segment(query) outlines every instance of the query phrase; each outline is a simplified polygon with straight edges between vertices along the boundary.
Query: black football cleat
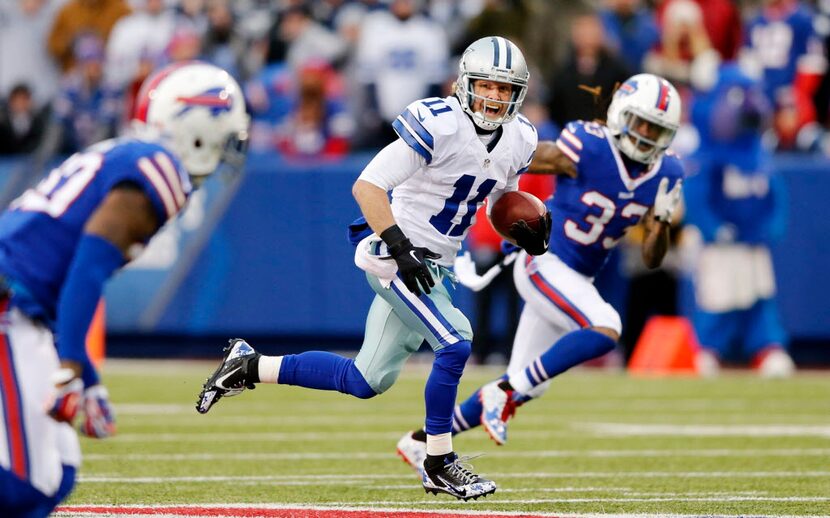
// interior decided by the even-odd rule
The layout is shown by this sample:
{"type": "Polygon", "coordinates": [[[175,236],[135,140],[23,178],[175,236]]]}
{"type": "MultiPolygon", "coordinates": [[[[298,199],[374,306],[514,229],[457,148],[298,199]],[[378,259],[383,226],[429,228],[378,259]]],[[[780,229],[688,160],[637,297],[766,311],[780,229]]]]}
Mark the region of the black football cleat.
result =
{"type": "Polygon", "coordinates": [[[473,473],[471,465],[467,463],[469,457],[459,458],[454,452],[445,457],[443,465],[425,468],[422,473],[422,482],[425,492],[434,494],[445,493],[465,501],[494,493],[497,488],[495,482],[483,478],[473,473]]]}
{"type": "Polygon", "coordinates": [[[249,375],[249,363],[260,356],[249,344],[242,339],[237,338],[229,340],[229,345],[223,349],[225,355],[220,365],[206,381],[199,395],[196,405],[197,412],[206,414],[214,404],[223,397],[235,396],[243,392],[246,388],[251,389],[255,388],[253,376],[249,375]]]}

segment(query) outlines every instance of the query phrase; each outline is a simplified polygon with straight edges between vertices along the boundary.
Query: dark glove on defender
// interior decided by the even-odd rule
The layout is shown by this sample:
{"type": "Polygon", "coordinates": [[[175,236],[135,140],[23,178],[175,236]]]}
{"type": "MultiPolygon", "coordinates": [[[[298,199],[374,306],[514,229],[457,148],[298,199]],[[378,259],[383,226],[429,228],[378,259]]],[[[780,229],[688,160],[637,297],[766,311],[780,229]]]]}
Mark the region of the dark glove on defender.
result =
{"type": "Polygon", "coordinates": [[[380,237],[387,245],[390,254],[398,266],[399,274],[407,288],[417,296],[421,296],[421,289],[424,293],[429,294],[434,283],[431,272],[425,261],[427,259],[437,259],[441,256],[424,247],[414,247],[410,241],[402,232],[396,224],[381,233],[380,237]]]}
{"type": "Polygon", "coordinates": [[[536,256],[544,254],[547,250],[551,228],[551,219],[550,210],[544,216],[540,216],[538,222],[541,231],[537,231],[530,227],[526,221],[520,220],[512,224],[510,230],[510,234],[518,246],[524,249],[528,254],[536,256]]]}

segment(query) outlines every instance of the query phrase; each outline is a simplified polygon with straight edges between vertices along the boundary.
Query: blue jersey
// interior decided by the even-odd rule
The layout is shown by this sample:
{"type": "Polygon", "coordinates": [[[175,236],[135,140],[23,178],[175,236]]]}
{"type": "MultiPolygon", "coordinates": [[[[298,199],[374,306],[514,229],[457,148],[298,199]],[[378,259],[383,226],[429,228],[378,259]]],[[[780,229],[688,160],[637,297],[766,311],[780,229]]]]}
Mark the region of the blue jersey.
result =
{"type": "Polygon", "coordinates": [[[669,153],[665,154],[650,167],[638,167],[630,161],[624,160],[613,141],[613,137],[605,126],[591,122],[576,121],[566,125],[556,142],[557,147],[576,164],[577,178],[558,176],[556,194],[546,203],[551,212],[552,226],[549,251],[557,256],[571,268],[589,277],[594,277],[599,272],[611,251],[629,228],[637,223],[652,207],[660,180],[664,177],[670,178],[670,189],[683,175],[683,169],[677,157],[669,153]]]}
{"type": "Polygon", "coordinates": [[[12,302],[32,317],[54,320],[59,293],[85,224],[111,190],[120,184],[130,184],[143,190],[153,204],[160,227],[181,209],[191,191],[188,175],[175,156],[158,144],[131,139],[105,141],[67,159],[34,188],[27,191],[12,203],[9,209],[0,216],[0,273],[11,286],[14,294],[12,302]]]}
{"type": "MultiPolygon", "coordinates": [[[[823,62],[822,47],[813,27],[813,13],[807,6],[798,4],[781,18],[774,18],[763,11],[750,21],[746,29],[747,43],[755,52],[763,68],[764,88],[770,100],[776,101],[776,91],[780,88],[792,85],[798,68],[805,59],[817,59],[823,62]]],[[[813,66],[808,60],[803,62],[807,66],[813,66]]]]}
{"type": "Polygon", "coordinates": [[[719,239],[718,230],[727,224],[734,233],[733,237],[736,241],[753,244],[769,244],[779,235],[783,233],[786,215],[783,200],[784,187],[780,178],[773,173],[770,153],[763,148],[759,135],[752,141],[740,147],[731,147],[727,144],[717,145],[704,143],[695,155],[691,176],[684,188],[688,223],[696,226],[700,231],[705,243],[715,242],[719,239]]]}

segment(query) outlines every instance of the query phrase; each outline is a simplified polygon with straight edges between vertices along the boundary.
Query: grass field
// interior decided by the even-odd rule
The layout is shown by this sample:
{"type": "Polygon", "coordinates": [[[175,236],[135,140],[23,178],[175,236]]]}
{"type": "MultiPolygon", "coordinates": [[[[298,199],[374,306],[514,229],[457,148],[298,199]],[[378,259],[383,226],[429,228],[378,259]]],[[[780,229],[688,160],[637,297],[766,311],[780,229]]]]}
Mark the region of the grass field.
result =
{"type": "MultiPolygon", "coordinates": [[[[425,494],[411,469],[395,456],[395,443],[404,432],[421,424],[423,417],[423,384],[428,367],[412,365],[388,393],[366,402],[339,394],[265,385],[216,405],[208,415],[198,415],[193,407],[201,383],[215,365],[211,363],[111,361],[104,372],[118,416],[119,435],[106,441],[83,440],[84,463],[78,485],[61,516],[75,515],[98,505],[171,506],[181,504],[245,504],[245,509],[311,506],[345,509],[385,508],[387,515],[424,510],[438,516],[450,511],[548,513],[561,516],[612,515],[722,515],[747,516],[830,515],[830,375],[826,372],[802,373],[790,380],[761,380],[747,372],[729,373],[715,380],[681,378],[639,379],[615,372],[577,370],[558,378],[547,396],[520,409],[505,447],[494,446],[480,428],[455,438],[456,450],[463,454],[485,453],[473,465],[500,485],[495,495],[467,503],[425,494]]],[[[467,367],[460,396],[500,373],[496,370],[467,367]]]]}

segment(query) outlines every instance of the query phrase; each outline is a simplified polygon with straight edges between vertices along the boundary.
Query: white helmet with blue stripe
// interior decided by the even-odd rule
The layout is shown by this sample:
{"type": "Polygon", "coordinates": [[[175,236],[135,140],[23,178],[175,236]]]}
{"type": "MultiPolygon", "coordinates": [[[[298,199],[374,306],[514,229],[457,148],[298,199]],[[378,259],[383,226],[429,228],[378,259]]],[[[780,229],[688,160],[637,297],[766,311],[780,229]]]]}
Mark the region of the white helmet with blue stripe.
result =
{"type": "Polygon", "coordinates": [[[472,43],[463,53],[459,65],[459,73],[455,92],[464,111],[469,114],[476,125],[484,130],[491,131],[497,129],[500,125],[513,120],[517,115],[527,92],[529,73],[526,61],[521,51],[515,44],[503,37],[494,36],[482,38],[472,43]],[[485,98],[474,93],[474,83],[478,79],[510,84],[514,88],[509,101],[489,101],[507,105],[500,115],[493,117],[488,116],[483,109],[477,112],[473,111],[474,100],[485,98]]]}
{"type": "Polygon", "coordinates": [[[653,163],[668,149],[680,124],[681,114],[681,99],[675,87],[664,78],[651,74],[636,74],[624,82],[615,93],[607,112],[607,126],[615,138],[615,142],[620,151],[633,160],[644,163],[653,163]]]}

